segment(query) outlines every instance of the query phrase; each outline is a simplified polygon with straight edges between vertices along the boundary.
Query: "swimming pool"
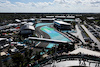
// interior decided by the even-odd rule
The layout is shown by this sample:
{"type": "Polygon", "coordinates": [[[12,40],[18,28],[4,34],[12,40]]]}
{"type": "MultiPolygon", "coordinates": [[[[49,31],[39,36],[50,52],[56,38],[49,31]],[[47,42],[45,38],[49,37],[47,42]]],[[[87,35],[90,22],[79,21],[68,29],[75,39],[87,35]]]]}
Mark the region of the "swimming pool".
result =
{"type": "Polygon", "coordinates": [[[50,25],[54,23],[37,23],[35,27],[35,28],[41,26],[46,25],[50,25]]]}
{"type": "Polygon", "coordinates": [[[60,44],[50,43],[49,42],[48,46],[45,47],[47,48],[51,48],[55,46],[56,44],[58,46],[60,44]]]}
{"type": "Polygon", "coordinates": [[[42,28],[41,26],[41,30],[49,35],[51,39],[64,41],[71,42],[71,40],[70,40],[59,33],[54,30],[54,29],[47,26],[43,26],[42,28]]]}
{"type": "MultiPolygon", "coordinates": [[[[43,26],[42,28],[41,26],[41,30],[49,35],[51,39],[64,41],[71,42],[71,40],[65,37],[59,33],[54,30],[54,29],[47,26],[43,26]]],[[[52,43],[48,43],[50,44],[46,47],[49,48],[51,48],[56,44],[52,43]]]]}

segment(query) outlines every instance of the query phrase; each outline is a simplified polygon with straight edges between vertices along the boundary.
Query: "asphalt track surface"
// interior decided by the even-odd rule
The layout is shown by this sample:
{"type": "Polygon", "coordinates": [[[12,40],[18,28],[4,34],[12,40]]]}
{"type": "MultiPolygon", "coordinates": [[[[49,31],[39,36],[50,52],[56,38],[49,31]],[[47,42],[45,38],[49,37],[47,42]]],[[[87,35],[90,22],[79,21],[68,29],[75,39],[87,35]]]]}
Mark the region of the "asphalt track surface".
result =
{"type": "MultiPolygon", "coordinates": [[[[50,36],[46,33],[40,30],[41,27],[46,26],[45,25],[37,27],[35,32],[36,32],[39,37],[41,37],[41,34],[43,38],[51,39],[50,38],[50,36]]],[[[45,48],[49,43],[45,42],[41,42],[37,47],[41,48],[45,48]]]]}
{"type": "MultiPolygon", "coordinates": [[[[42,51],[43,48],[47,48],[45,47],[50,43],[44,42],[40,42],[40,43],[38,42],[40,41],[35,41],[35,44],[34,44],[30,46],[34,46],[36,47],[30,48],[33,49],[34,52],[33,53],[34,55],[37,51],[38,52],[42,51]],[[39,44],[40,45],[36,46],[34,45],[38,44],[39,43],[39,44]]],[[[35,32],[39,38],[40,36],[41,38],[41,34],[43,38],[51,39],[50,38],[50,36],[46,33],[42,31],[41,30],[40,28],[44,26],[46,25],[40,26],[36,28],[35,32]]],[[[48,49],[49,49],[49,48],[48,47],[48,49]]]]}

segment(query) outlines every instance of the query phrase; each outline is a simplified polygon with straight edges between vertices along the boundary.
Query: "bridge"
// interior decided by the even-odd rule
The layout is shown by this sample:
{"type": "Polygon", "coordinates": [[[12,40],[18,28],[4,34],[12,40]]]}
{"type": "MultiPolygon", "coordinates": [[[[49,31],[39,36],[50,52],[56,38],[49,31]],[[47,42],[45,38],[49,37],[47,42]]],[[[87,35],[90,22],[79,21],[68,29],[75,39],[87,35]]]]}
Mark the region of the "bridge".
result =
{"type": "Polygon", "coordinates": [[[73,43],[71,42],[58,40],[49,39],[43,38],[32,37],[28,37],[29,40],[33,40],[40,41],[48,42],[51,43],[49,42],[54,43],[65,43],[63,44],[69,43],[73,43]]]}

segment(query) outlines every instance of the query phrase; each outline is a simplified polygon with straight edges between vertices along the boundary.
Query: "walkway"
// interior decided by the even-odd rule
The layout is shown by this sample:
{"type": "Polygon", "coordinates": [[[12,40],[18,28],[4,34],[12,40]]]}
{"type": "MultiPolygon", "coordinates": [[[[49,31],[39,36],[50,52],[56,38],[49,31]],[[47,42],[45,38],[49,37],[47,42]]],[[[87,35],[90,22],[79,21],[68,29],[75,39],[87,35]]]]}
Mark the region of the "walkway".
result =
{"type": "MultiPolygon", "coordinates": [[[[59,67],[70,67],[74,66],[72,67],[76,66],[74,67],[79,66],[79,61],[77,60],[65,60],[67,61],[57,62],[59,63],[55,62],[54,63],[44,66],[45,67],[54,67],[52,66],[59,67]]],[[[86,66],[89,67],[95,67],[96,63],[91,63],[91,65],[89,65],[89,62],[85,62],[86,66]]],[[[82,60],[81,64],[83,62],[82,60]]],[[[85,65],[80,65],[83,66],[85,65]]]]}
{"type": "Polygon", "coordinates": [[[86,32],[93,41],[98,44],[99,45],[97,45],[100,50],[100,43],[94,35],[92,35],[92,33],[88,31],[88,29],[83,25],[81,25],[82,27],[86,32]]]}
{"type": "Polygon", "coordinates": [[[32,40],[43,41],[54,43],[71,43],[67,41],[56,40],[43,38],[32,37],[28,37],[28,39],[32,40]]]}
{"type": "MultiPolygon", "coordinates": [[[[38,64],[39,66],[42,66],[42,67],[52,67],[53,65],[54,67],[56,66],[56,67],[67,67],[67,65],[68,65],[68,67],[70,66],[74,66],[75,65],[75,66],[79,66],[80,65],[80,66],[85,66],[86,65],[86,66],[91,66],[91,67],[99,67],[99,65],[98,64],[100,64],[100,58],[99,57],[93,56],[92,55],[87,55],[87,54],[80,54],[80,55],[79,54],[70,54],[70,55],[69,54],[65,54],[65,55],[59,55],[59,56],[57,55],[58,56],[48,57],[40,61],[39,61],[39,64],[38,64]],[[78,63],[76,63],[72,61],[77,61],[78,63]],[[70,60],[71,62],[69,62],[70,60]],[[66,62],[65,64],[64,62],[66,62]],[[94,64],[93,66],[92,64],[94,64]],[[85,59],[85,60],[84,60],[85,59]],[[69,62],[69,63],[68,62],[69,62]],[[72,63],[71,62],[72,62],[72,63]],[[60,64],[61,63],[61,64],[60,64]],[[67,63],[68,63],[68,64],[67,63]],[[72,64],[73,63],[73,64],[72,64]],[[87,63],[88,63],[88,64],[87,63]],[[91,64],[90,64],[91,63],[91,64]],[[76,64],[77,64],[77,65],[76,64]],[[54,66],[55,65],[55,66],[54,66]],[[98,66],[97,66],[98,65],[98,66]]],[[[36,65],[37,66],[37,65],[36,65]]]]}
{"type": "Polygon", "coordinates": [[[81,41],[85,44],[87,43],[85,42],[81,33],[81,31],[78,27],[78,25],[74,26],[76,27],[78,39],[79,37],[81,41]]]}

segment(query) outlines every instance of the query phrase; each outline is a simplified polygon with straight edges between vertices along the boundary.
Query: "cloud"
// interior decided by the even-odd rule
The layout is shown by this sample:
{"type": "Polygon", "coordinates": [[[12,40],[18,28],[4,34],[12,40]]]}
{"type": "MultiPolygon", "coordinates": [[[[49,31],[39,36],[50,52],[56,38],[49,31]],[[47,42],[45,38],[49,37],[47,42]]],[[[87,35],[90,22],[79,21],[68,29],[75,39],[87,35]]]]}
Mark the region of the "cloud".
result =
{"type": "Polygon", "coordinates": [[[8,0],[0,0],[0,3],[4,3],[8,0]]]}
{"type": "Polygon", "coordinates": [[[91,11],[90,12],[94,11],[95,12],[100,11],[99,6],[100,1],[96,0],[55,0],[52,2],[48,2],[50,1],[46,2],[35,2],[37,3],[33,2],[29,2],[25,3],[19,2],[11,3],[10,1],[6,0],[0,0],[0,12],[85,12],[89,11],[87,12],[91,11]]]}
{"type": "Polygon", "coordinates": [[[16,6],[23,7],[25,7],[27,4],[19,2],[16,2],[16,6]]]}
{"type": "Polygon", "coordinates": [[[81,4],[83,2],[79,1],[76,1],[77,4],[81,4]]]}
{"type": "Polygon", "coordinates": [[[100,1],[95,1],[93,2],[89,2],[92,4],[100,4],[100,1]]]}
{"type": "Polygon", "coordinates": [[[100,7],[98,5],[92,4],[94,5],[90,5],[93,7],[100,7]]]}
{"type": "Polygon", "coordinates": [[[61,4],[66,3],[66,0],[54,0],[55,3],[57,3],[61,4]]]}
{"type": "Polygon", "coordinates": [[[47,6],[51,5],[53,4],[51,2],[39,2],[34,5],[37,7],[49,7],[47,6]]]}

